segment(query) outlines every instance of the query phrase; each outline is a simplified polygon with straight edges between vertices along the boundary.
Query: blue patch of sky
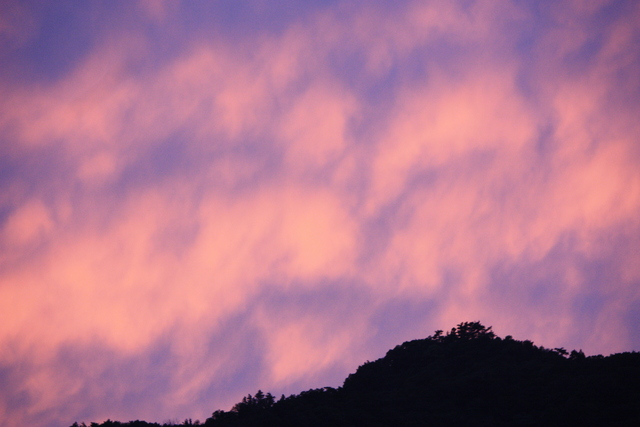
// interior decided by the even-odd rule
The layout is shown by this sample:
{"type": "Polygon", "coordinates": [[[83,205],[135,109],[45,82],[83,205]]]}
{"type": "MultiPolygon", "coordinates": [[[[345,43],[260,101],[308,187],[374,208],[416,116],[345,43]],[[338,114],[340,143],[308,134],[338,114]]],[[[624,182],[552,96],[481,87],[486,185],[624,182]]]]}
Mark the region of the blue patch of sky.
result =
{"type": "MultiPolygon", "coordinates": [[[[216,408],[211,409],[231,409],[218,406],[228,404],[230,398],[236,403],[249,393],[253,394],[256,390],[251,390],[250,386],[259,382],[266,367],[265,359],[266,349],[265,339],[252,324],[252,309],[246,309],[222,320],[219,327],[204,340],[203,347],[205,361],[209,359],[216,360],[220,358],[227,361],[220,372],[216,372],[216,380],[203,389],[201,396],[208,399],[216,408]],[[225,357],[225,355],[233,353],[233,357],[225,357]]],[[[215,310],[215,305],[210,309],[215,310]]]]}
{"type": "MultiPolygon", "coordinates": [[[[378,357],[382,357],[387,350],[406,341],[425,338],[433,333],[437,327],[434,322],[439,312],[438,304],[436,300],[432,298],[421,299],[413,297],[411,298],[395,298],[384,303],[371,318],[371,329],[375,331],[375,335],[371,339],[370,348],[379,353],[378,357]],[[425,325],[434,323],[434,330],[425,330],[425,325]]],[[[460,319],[461,322],[471,319],[460,319]]]]}
{"type": "Polygon", "coordinates": [[[36,81],[51,82],[56,81],[73,69],[81,59],[85,57],[93,46],[95,40],[96,32],[86,8],[73,1],[61,1],[48,4],[40,10],[36,19],[40,20],[37,34],[16,53],[24,59],[30,73],[36,81]]]}
{"type": "Polygon", "coordinates": [[[257,34],[271,34],[276,35],[285,31],[292,23],[302,21],[313,14],[338,2],[331,0],[313,0],[302,2],[291,0],[278,0],[266,2],[260,1],[241,1],[228,2],[192,1],[182,6],[178,14],[184,27],[196,32],[210,33],[228,37],[227,42],[238,41],[253,37],[257,34]]]}
{"type": "MultiPolygon", "coordinates": [[[[629,343],[629,347],[628,351],[640,351],[640,297],[632,301],[625,317],[626,325],[628,325],[628,330],[627,334],[629,343]]],[[[629,285],[636,289],[640,289],[640,281],[629,285]]]]}
{"type": "MultiPolygon", "coordinates": [[[[365,310],[371,302],[372,295],[368,287],[363,283],[346,278],[341,280],[323,280],[306,283],[295,282],[283,287],[276,283],[264,282],[262,288],[262,292],[256,297],[255,302],[268,310],[273,310],[279,314],[293,318],[301,314],[312,313],[322,314],[327,312],[340,313],[337,318],[343,320],[347,317],[357,314],[359,310],[365,310]]],[[[331,316],[327,321],[334,321],[331,316]]]]}

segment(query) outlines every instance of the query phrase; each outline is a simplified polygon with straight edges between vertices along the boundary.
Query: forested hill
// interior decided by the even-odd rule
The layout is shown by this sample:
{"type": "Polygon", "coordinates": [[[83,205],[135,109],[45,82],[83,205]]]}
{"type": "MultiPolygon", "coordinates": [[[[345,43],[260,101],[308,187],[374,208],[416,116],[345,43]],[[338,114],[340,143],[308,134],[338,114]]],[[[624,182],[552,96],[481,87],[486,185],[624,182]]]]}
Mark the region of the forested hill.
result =
{"type": "MultiPolygon", "coordinates": [[[[367,362],[346,378],[342,387],[314,389],[277,400],[269,393],[257,392],[255,396],[249,395],[227,412],[218,410],[203,423],[187,420],[179,425],[236,426],[536,426],[544,425],[589,426],[640,426],[640,356],[638,352],[586,357],[581,351],[568,352],[561,348],[551,350],[536,346],[530,341],[517,341],[508,336],[502,339],[478,322],[465,322],[446,333],[439,331],[425,339],[406,342],[389,351],[385,357],[372,362],[367,362]]],[[[108,421],[94,426],[158,426],[158,424],[137,421],[126,423],[108,421]]]]}

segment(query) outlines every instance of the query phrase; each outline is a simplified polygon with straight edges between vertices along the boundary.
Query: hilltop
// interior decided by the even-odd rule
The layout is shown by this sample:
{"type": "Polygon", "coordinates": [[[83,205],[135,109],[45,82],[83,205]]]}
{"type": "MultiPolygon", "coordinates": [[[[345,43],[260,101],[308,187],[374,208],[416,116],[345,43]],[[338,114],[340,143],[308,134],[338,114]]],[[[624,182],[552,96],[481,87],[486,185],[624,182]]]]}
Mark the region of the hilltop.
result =
{"type": "MultiPolygon", "coordinates": [[[[580,351],[569,352],[562,348],[548,349],[535,345],[530,341],[518,341],[509,336],[501,338],[479,322],[465,322],[445,333],[438,331],[426,338],[403,343],[388,351],[384,357],[364,364],[346,378],[342,387],[313,389],[276,400],[271,394],[260,391],[244,398],[229,411],[216,411],[204,423],[187,421],[179,425],[204,425],[212,427],[257,426],[473,426],[580,425],[584,426],[623,425],[640,425],[640,352],[588,357],[580,351]]],[[[127,423],[108,421],[101,424],[91,423],[93,427],[121,426],[126,427],[159,426],[159,424],[134,421],[127,423]]]]}

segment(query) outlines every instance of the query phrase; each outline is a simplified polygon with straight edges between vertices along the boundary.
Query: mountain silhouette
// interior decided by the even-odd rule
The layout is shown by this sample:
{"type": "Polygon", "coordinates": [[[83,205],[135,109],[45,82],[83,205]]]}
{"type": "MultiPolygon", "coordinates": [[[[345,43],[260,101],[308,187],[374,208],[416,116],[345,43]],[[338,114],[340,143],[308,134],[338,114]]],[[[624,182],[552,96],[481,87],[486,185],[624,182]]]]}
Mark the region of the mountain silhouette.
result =
{"type": "MultiPolygon", "coordinates": [[[[465,322],[445,333],[439,331],[424,339],[406,342],[389,351],[383,358],[364,364],[346,378],[342,387],[313,389],[276,400],[271,394],[260,391],[244,398],[229,411],[216,411],[204,422],[185,420],[181,425],[203,425],[212,427],[265,426],[543,426],[640,426],[640,352],[586,357],[582,351],[567,351],[562,348],[548,349],[534,345],[531,341],[518,341],[509,336],[501,338],[479,322],[465,322]]],[[[121,426],[126,427],[159,426],[159,424],[140,421],[121,423],[109,420],[101,424],[91,423],[93,427],[121,426]]]]}

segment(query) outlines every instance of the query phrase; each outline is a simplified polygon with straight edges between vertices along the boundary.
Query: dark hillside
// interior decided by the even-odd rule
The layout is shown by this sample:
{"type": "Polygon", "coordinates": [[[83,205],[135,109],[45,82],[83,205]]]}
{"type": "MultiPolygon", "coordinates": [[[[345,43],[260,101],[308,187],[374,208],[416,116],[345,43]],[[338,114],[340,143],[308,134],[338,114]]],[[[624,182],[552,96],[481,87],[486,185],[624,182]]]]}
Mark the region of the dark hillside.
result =
{"type": "Polygon", "coordinates": [[[520,342],[510,338],[500,339],[476,322],[477,333],[470,335],[460,334],[460,329],[471,324],[463,324],[445,336],[438,334],[430,338],[405,343],[388,352],[384,358],[363,365],[345,381],[343,388],[349,407],[357,407],[362,414],[371,414],[369,421],[361,425],[413,425],[417,422],[435,425],[611,425],[626,422],[635,426],[640,419],[640,353],[588,358],[580,352],[567,353],[562,349],[550,350],[535,346],[529,341],[520,342]]]}
{"type": "Polygon", "coordinates": [[[462,323],[444,335],[441,330],[425,339],[406,342],[389,351],[383,358],[362,365],[345,380],[343,387],[311,390],[276,401],[272,395],[259,392],[244,398],[229,411],[217,411],[203,423],[208,426],[518,426],[558,425],[605,426],[640,426],[640,352],[587,357],[581,352],[538,347],[529,341],[517,341],[508,336],[502,340],[478,322],[462,323]]]}

